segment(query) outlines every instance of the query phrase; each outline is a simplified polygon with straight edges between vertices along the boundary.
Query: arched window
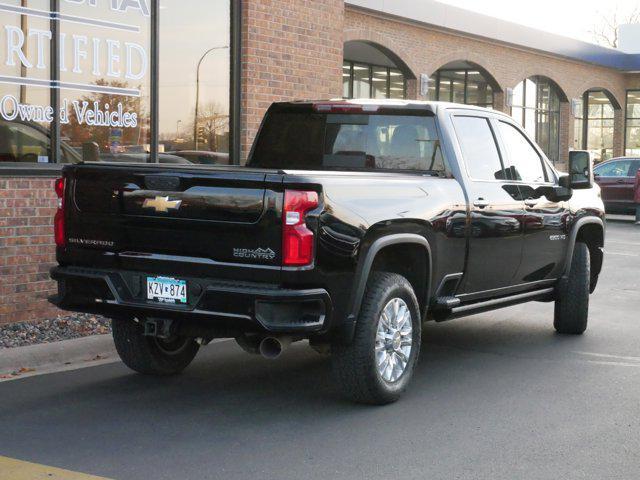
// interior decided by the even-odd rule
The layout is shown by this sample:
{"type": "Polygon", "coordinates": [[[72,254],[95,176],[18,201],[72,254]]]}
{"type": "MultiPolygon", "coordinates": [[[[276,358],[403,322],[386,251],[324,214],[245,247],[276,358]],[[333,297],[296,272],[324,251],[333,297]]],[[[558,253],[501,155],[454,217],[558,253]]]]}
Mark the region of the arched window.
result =
{"type": "Polygon", "coordinates": [[[592,153],[596,163],[604,161],[613,157],[614,134],[614,114],[615,108],[605,90],[593,90],[585,91],[578,105],[578,114],[575,120],[575,148],[588,150],[592,153]]]}
{"type": "Polygon", "coordinates": [[[343,74],[343,98],[405,99],[407,95],[406,89],[409,72],[405,65],[389,51],[365,41],[350,41],[345,44],[344,51],[343,74]]]}
{"type": "Polygon", "coordinates": [[[538,76],[533,76],[519,83],[513,91],[511,114],[516,121],[533,137],[551,161],[555,162],[559,160],[560,114],[560,105],[562,94],[559,88],[550,79],[538,76]]]}
{"type": "Polygon", "coordinates": [[[435,74],[430,84],[429,95],[429,100],[451,102],[492,108],[494,99],[494,89],[491,81],[481,69],[467,62],[452,62],[439,69],[435,74]]]}
{"type": "Polygon", "coordinates": [[[631,90],[627,92],[626,122],[625,143],[625,155],[630,156],[640,156],[640,90],[631,90]]]}

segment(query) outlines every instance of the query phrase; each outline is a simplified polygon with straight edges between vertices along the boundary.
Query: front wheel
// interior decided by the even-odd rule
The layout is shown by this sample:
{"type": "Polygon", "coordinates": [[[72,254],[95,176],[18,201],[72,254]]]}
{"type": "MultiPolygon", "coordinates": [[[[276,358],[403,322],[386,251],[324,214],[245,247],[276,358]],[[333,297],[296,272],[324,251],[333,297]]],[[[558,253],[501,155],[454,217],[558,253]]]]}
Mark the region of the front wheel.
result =
{"type": "Polygon", "coordinates": [[[353,342],[348,345],[334,345],[332,349],[332,366],[335,378],[345,397],[359,403],[382,405],[397,401],[410,383],[419,355],[421,339],[421,323],[418,303],[411,284],[402,276],[390,273],[376,272],[370,278],[357,322],[353,342]]]}
{"type": "Polygon", "coordinates": [[[183,371],[193,360],[199,349],[199,345],[191,338],[177,336],[167,339],[145,336],[143,326],[139,323],[129,320],[113,319],[112,324],[112,332],[117,352],[124,363],[131,369],[142,374],[155,375],[171,375],[183,371]]]}
{"type": "Polygon", "coordinates": [[[578,241],[575,245],[569,275],[561,280],[557,292],[554,316],[554,327],[558,333],[565,334],[579,335],[584,333],[587,327],[588,318],[590,287],[590,254],[587,244],[578,241]]]}

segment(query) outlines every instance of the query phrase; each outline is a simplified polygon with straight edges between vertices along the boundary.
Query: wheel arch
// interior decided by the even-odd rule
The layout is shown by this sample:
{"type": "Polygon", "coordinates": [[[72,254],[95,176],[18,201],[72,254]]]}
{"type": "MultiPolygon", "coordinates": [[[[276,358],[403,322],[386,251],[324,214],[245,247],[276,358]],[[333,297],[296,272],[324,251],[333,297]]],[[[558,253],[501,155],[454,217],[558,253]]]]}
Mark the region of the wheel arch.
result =
{"type": "MultiPolygon", "coordinates": [[[[357,266],[354,285],[350,298],[348,322],[354,327],[359,313],[368,280],[372,272],[382,267],[396,266],[391,271],[405,276],[412,285],[419,301],[419,306],[423,315],[428,303],[430,293],[433,264],[432,259],[432,250],[428,240],[423,235],[408,233],[385,235],[375,240],[361,257],[357,266]],[[412,274],[406,275],[414,265],[411,261],[412,256],[420,253],[423,263],[414,268],[412,274]],[[396,256],[401,248],[404,256],[400,259],[390,260],[396,256]],[[422,270],[423,275],[419,277],[422,270]]],[[[417,258],[420,262],[420,257],[412,257],[417,258]]]]}
{"type": "Polygon", "coordinates": [[[571,262],[576,242],[581,242],[586,243],[590,253],[591,261],[591,293],[595,290],[598,277],[602,269],[603,263],[603,251],[605,236],[605,224],[602,219],[595,217],[580,218],[572,228],[569,241],[565,262],[564,277],[567,277],[571,271],[571,262]]]}

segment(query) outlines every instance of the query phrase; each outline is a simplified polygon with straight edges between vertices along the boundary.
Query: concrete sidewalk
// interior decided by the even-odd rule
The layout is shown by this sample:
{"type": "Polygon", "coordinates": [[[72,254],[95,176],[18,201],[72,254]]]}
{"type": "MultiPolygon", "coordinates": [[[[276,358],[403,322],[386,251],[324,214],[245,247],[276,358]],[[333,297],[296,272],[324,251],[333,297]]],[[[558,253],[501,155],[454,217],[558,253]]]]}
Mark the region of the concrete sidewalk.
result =
{"type": "Polygon", "coordinates": [[[22,347],[0,349],[0,382],[57,371],[72,370],[78,368],[113,362],[118,360],[111,335],[96,335],[82,338],[22,347]]]}

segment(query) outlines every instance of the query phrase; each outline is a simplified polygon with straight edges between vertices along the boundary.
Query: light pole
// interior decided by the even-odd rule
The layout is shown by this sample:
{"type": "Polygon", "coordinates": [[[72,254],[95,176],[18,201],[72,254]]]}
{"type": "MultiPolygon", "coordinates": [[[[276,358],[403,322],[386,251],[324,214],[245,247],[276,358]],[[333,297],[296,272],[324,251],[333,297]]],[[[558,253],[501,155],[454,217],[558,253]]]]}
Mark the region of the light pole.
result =
{"type": "Polygon", "coordinates": [[[177,141],[180,137],[180,126],[182,122],[182,120],[177,120],[176,135],[176,139],[177,141]]]}
{"type": "Polygon", "coordinates": [[[199,60],[197,65],[196,80],[196,96],[195,107],[194,130],[194,140],[195,150],[198,150],[198,130],[199,108],[200,84],[200,68],[204,60],[208,54],[215,50],[228,49],[230,46],[220,46],[211,48],[204,53],[199,60]]]}

